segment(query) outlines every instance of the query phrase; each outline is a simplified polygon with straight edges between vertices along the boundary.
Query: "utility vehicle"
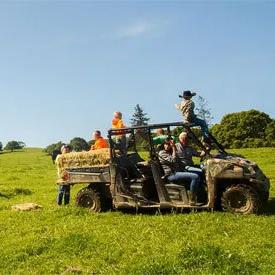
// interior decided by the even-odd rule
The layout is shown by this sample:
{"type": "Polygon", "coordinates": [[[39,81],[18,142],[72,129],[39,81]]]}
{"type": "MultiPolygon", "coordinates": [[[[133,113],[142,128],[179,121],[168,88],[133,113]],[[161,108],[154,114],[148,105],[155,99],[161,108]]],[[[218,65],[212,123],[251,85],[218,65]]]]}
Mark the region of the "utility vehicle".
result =
{"type": "Polygon", "coordinates": [[[76,196],[76,206],[86,207],[95,212],[104,211],[112,209],[124,209],[128,208],[139,209],[153,208],[158,209],[206,209],[210,210],[217,209],[234,213],[248,214],[257,213],[268,199],[270,186],[269,180],[255,163],[242,157],[227,153],[221,144],[210,134],[211,148],[200,141],[198,133],[192,125],[187,125],[181,122],[157,124],[109,130],[108,135],[110,147],[110,161],[108,165],[83,168],[71,167],[66,170],[66,174],[62,184],[85,184],[76,196]],[[183,130],[188,132],[190,140],[197,149],[204,152],[204,156],[201,160],[204,174],[203,184],[198,192],[196,205],[190,205],[188,196],[189,182],[170,182],[164,177],[158,156],[158,148],[153,142],[153,138],[156,134],[156,129],[163,129],[169,138],[183,130]],[[123,150],[117,146],[116,137],[123,135],[127,138],[127,148],[123,150]]]}

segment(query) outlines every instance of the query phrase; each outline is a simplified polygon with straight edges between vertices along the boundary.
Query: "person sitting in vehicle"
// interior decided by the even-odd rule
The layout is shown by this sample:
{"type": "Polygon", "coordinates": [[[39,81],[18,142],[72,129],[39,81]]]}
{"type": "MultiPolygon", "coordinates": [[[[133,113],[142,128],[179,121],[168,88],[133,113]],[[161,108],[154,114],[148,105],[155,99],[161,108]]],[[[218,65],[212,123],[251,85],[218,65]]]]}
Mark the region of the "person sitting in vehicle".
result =
{"type": "Polygon", "coordinates": [[[168,137],[169,136],[165,134],[164,129],[160,128],[161,129],[157,129],[156,134],[155,138],[154,136],[153,139],[153,144],[155,145],[159,145],[163,144],[163,143],[168,137]]]}
{"type": "MultiPolygon", "coordinates": [[[[127,152],[126,151],[126,137],[122,130],[115,137],[115,142],[117,146],[118,149],[123,153],[127,152]]],[[[122,113],[117,111],[115,113],[114,111],[114,116],[112,122],[112,129],[120,129],[125,128],[125,126],[122,119],[122,113]]]]}
{"type": "MultiPolygon", "coordinates": [[[[60,185],[59,187],[57,199],[57,203],[58,205],[62,205],[63,197],[64,199],[64,205],[65,205],[69,204],[70,200],[70,185],[60,185]]],[[[66,154],[71,152],[71,147],[68,145],[64,144],[61,148],[61,154],[66,154]]]]}
{"type": "Polygon", "coordinates": [[[176,152],[177,156],[181,163],[184,167],[186,171],[196,173],[201,176],[203,175],[203,172],[201,168],[195,166],[192,157],[201,157],[205,155],[205,152],[200,152],[202,153],[197,152],[193,147],[189,146],[189,140],[188,133],[186,132],[182,132],[179,136],[179,141],[176,145],[176,152]]]}
{"type": "Polygon", "coordinates": [[[200,182],[200,177],[195,173],[193,173],[185,171],[181,171],[181,170],[177,156],[177,150],[174,141],[172,140],[167,139],[162,146],[162,150],[158,153],[159,157],[160,163],[162,167],[166,178],[171,182],[176,181],[174,182],[182,183],[187,180],[191,182],[190,185],[190,205],[195,205],[196,203],[196,196],[197,192],[200,182]]]}
{"type": "MultiPolygon", "coordinates": [[[[156,134],[155,138],[154,136],[153,139],[153,144],[156,145],[162,145],[164,141],[168,138],[170,137],[166,134],[165,133],[164,129],[160,128],[161,129],[157,129],[156,134]]],[[[172,139],[175,139],[174,136],[171,136],[172,139]]]]}
{"type": "Polygon", "coordinates": [[[109,148],[109,146],[106,140],[101,136],[101,132],[98,130],[94,131],[94,132],[92,136],[93,140],[95,140],[95,143],[91,146],[91,150],[96,150],[105,148],[109,148]]]}
{"type": "Polygon", "coordinates": [[[175,107],[181,111],[183,116],[184,123],[188,124],[192,124],[194,126],[200,126],[201,128],[204,139],[205,142],[209,142],[209,130],[207,124],[204,120],[197,117],[194,112],[195,106],[194,102],[192,101],[192,97],[196,95],[196,93],[191,93],[191,91],[184,91],[182,95],[179,95],[179,97],[185,99],[179,104],[175,104],[175,107]]]}

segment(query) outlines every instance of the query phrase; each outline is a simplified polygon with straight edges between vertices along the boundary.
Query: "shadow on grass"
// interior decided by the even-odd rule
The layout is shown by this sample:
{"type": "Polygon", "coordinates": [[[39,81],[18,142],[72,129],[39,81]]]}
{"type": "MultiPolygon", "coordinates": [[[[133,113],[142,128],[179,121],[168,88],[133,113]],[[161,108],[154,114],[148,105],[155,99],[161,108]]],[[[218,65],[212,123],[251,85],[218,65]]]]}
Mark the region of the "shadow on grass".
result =
{"type": "Polygon", "coordinates": [[[262,214],[268,216],[270,216],[275,215],[275,198],[271,198],[268,202],[266,206],[264,207],[263,212],[262,214]]]}
{"type": "Polygon", "coordinates": [[[0,193],[0,199],[1,197],[4,198],[9,199],[10,198],[9,195],[2,193],[0,193]]]}
{"type": "Polygon", "coordinates": [[[0,192],[0,198],[3,197],[1,198],[9,199],[13,198],[17,196],[26,195],[31,195],[32,193],[32,191],[28,189],[22,188],[15,188],[13,189],[0,192]]]}
{"type": "Polygon", "coordinates": [[[131,209],[119,209],[115,210],[115,209],[112,211],[120,212],[127,215],[132,215],[139,214],[151,216],[160,215],[182,214],[196,213],[199,212],[209,212],[211,211],[204,209],[206,208],[198,209],[192,209],[188,208],[180,209],[149,209],[151,208],[145,209],[147,208],[141,209],[143,208],[137,209],[133,208],[131,209]]]}
{"type": "MultiPolygon", "coordinates": [[[[181,209],[142,209],[128,208],[130,209],[125,209],[113,210],[119,212],[129,215],[141,214],[150,216],[153,215],[162,215],[181,214],[195,213],[204,212],[211,212],[211,211],[204,208],[198,209],[191,209],[187,208],[181,209]]],[[[260,213],[260,215],[267,216],[271,216],[275,215],[275,198],[273,198],[269,200],[267,204],[260,213]]],[[[220,212],[221,213],[223,211],[217,210],[213,211],[217,213],[218,213],[220,212]]]]}

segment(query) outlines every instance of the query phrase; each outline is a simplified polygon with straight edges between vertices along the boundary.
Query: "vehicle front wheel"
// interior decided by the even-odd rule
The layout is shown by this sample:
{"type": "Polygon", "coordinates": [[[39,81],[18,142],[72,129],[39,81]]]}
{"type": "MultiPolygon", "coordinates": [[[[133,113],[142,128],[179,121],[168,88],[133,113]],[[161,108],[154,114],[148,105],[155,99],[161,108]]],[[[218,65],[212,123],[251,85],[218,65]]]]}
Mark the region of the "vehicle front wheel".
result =
{"type": "Polygon", "coordinates": [[[91,188],[82,188],[78,193],[76,199],[76,205],[80,207],[89,208],[90,211],[95,212],[100,212],[102,209],[102,205],[100,195],[98,192],[91,188]]]}
{"type": "Polygon", "coordinates": [[[230,186],[223,192],[221,200],[221,204],[223,211],[234,213],[245,214],[255,214],[259,212],[260,208],[260,201],[258,193],[251,187],[246,185],[240,184],[236,185],[230,186]]]}

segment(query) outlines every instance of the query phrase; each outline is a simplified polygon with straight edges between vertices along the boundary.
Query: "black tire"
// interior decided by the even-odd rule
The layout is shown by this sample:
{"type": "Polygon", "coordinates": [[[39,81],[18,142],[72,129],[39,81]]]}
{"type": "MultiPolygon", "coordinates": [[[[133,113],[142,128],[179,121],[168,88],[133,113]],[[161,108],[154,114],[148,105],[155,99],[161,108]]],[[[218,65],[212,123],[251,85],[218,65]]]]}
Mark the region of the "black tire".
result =
{"type": "Polygon", "coordinates": [[[262,199],[264,204],[266,204],[268,202],[269,196],[269,194],[270,196],[269,191],[267,191],[263,193],[262,199]]]}
{"type": "Polygon", "coordinates": [[[258,193],[250,186],[244,185],[245,184],[240,184],[238,185],[233,185],[228,187],[223,193],[221,199],[221,206],[223,211],[234,213],[243,214],[247,215],[248,214],[254,214],[258,213],[261,207],[260,200],[258,193]]]}
{"type": "Polygon", "coordinates": [[[97,191],[98,192],[101,194],[104,194],[104,196],[102,196],[102,207],[103,205],[102,211],[108,211],[113,209],[113,205],[111,192],[110,191],[110,187],[105,185],[99,185],[97,191]]]}
{"type": "Polygon", "coordinates": [[[103,206],[102,199],[99,193],[95,190],[87,187],[88,188],[84,188],[79,191],[76,198],[76,205],[80,207],[89,208],[90,211],[95,212],[101,212],[102,209],[103,211],[103,206]]]}

